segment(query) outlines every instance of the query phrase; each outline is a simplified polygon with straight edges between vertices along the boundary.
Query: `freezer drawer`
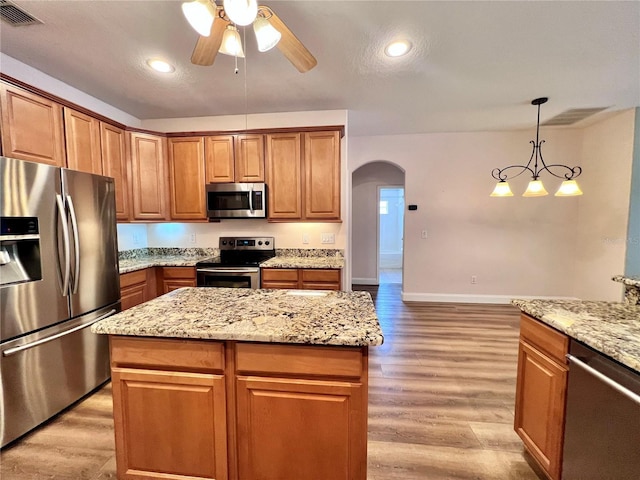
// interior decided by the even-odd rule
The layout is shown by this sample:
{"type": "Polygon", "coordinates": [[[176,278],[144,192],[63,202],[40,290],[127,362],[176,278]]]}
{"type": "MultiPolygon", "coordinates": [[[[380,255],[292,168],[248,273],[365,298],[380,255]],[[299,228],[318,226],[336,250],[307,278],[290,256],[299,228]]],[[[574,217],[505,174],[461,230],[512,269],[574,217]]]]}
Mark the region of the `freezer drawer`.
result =
{"type": "Polygon", "coordinates": [[[0,406],[0,438],[2,447],[37,426],[104,382],[109,378],[108,337],[91,333],[89,326],[100,318],[104,318],[119,311],[120,307],[118,303],[87,316],[73,320],[25,337],[1,344],[0,388],[2,396],[0,406]]]}

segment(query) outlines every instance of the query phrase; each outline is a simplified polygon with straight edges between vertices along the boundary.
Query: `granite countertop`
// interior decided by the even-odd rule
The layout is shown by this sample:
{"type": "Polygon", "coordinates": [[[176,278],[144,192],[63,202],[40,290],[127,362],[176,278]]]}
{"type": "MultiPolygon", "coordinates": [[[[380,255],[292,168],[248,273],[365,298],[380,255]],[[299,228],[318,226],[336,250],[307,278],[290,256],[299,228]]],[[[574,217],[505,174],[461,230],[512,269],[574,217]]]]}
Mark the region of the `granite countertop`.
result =
{"type": "Polygon", "coordinates": [[[629,276],[617,275],[613,277],[612,278],[613,281],[623,283],[624,285],[640,287],[640,277],[638,276],[629,276]]]}
{"type": "Polygon", "coordinates": [[[95,324],[91,328],[94,333],[104,334],[180,338],[228,340],[322,345],[359,346],[374,346],[383,344],[383,336],[371,297],[367,292],[331,292],[288,290],[265,290],[187,287],[179,289],[110,317],[95,324]]]}
{"type": "Polygon", "coordinates": [[[276,256],[260,264],[260,267],[265,268],[303,268],[326,269],[340,269],[344,268],[344,258],[340,257],[321,257],[285,256],[276,256]]]}
{"type": "Polygon", "coordinates": [[[615,302],[593,301],[527,300],[513,299],[512,304],[518,307],[524,312],[577,340],[610,357],[640,373],[640,306],[615,302]]]}
{"type": "Polygon", "coordinates": [[[119,260],[119,270],[120,274],[127,273],[148,268],[168,266],[179,266],[192,267],[198,262],[212,257],[209,256],[195,256],[193,257],[177,255],[149,255],[151,256],[119,260]]]}

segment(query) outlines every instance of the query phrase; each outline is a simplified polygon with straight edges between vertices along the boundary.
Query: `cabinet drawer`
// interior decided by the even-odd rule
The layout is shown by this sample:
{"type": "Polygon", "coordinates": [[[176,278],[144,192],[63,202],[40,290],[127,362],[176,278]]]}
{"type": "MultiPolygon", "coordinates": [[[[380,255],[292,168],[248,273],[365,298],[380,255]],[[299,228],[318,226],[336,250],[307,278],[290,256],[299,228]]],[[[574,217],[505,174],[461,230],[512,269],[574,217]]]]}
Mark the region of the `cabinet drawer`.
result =
{"type": "Polygon", "coordinates": [[[193,278],[194,280],[196,277],[195,267],[163,267],[163,278],[165,279],[170,278],[189,279],[193,278]]]}
{"type": "Polygon", "coordinates": [[[547,354],[562,364],[566,364],[565,356],[568,352],[569,341],[568,336],[560,332],[525,314],[521,314],[520,337],[547,354]]]}
{"type": "Polygon", "coordinates": [[[189,340],[143,338],[122,336],[110,336],[110,343],[111,363],[112,367],[145,367],[149,369],[159,369],[194,372],[222,372],[224,368],[224,344],[221,342],[189,340]]]}
{"type": "Polygon", "coordinates": [[[120,283],[121,289],[137,284],[146,283],[147,269],[137,271],[126,273],[120,275],[120,283]]]}
{"type": "Polygon", "coordinates": [[[303,269],[302,272],[302,282],[317,282],[340,283],[340,270],[332,269],[303,269]]]}
{"type": "Polygon", "coordinates": [[[293,375],[339,377],[360,378],[363,372],[363,348],[343,347],[322,347],[236,343],[236,369],[238,373],[293,375]]]}
{"type": "Polygon", "coordinates": [[[298,269],[262,269],[262,281],[289,281],[298,282],[298,269]]]}

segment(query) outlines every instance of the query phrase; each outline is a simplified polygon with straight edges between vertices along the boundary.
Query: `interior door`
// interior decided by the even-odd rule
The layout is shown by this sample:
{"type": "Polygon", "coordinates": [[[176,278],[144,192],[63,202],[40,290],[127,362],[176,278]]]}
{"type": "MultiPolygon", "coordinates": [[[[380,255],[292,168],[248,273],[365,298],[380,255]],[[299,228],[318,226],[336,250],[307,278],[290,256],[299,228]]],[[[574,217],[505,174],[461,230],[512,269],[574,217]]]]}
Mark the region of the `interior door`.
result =
{"type": "Polygon", "coordinates": [[[72,238],[71,273],[71,315],[74,317],[118,301],[120,297],[115,204],[115,188],[113,178],[62,169],[62,181],[70,219],[69,226],[72,238]]]}

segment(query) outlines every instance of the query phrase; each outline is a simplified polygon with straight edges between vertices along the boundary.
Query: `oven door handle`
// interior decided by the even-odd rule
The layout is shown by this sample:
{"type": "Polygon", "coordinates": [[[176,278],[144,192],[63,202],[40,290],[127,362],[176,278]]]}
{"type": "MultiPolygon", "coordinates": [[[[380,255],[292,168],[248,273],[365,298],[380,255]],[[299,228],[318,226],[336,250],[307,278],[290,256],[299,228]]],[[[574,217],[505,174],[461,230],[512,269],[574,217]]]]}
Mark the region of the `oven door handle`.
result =
{"type": "Polygon", "coordinates": [[[197,273],[259,273],[259,268],[236,269],[210,269],[205,268],[201,269],[197,269],[197,273]]]}

